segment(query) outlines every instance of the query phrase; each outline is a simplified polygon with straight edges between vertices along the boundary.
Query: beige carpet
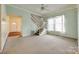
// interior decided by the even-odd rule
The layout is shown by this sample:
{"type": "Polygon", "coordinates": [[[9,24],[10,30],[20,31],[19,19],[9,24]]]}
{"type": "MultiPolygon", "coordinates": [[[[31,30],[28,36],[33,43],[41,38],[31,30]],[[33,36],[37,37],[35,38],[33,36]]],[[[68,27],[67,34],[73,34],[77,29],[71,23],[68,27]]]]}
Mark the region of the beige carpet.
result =
{"type": "Polygon", "coordinates": [[[77,40],[73,39],[66,38],[57,36],[45,35],[41,36],[33,36],[25,37],[17,38],[9,37],[7,40],[3,53],[7,53],[10,54],[8,53],[15,54],[68,54],[75,53],[77,50],[77,40]]]}

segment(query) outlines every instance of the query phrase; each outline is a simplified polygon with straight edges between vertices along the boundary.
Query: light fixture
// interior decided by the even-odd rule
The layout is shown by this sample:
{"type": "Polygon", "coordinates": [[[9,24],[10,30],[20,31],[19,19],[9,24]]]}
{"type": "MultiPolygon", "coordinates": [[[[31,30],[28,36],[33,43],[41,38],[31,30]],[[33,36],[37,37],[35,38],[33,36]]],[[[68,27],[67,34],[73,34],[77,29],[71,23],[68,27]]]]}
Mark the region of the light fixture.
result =
{"type": "Polygon", "coordinates": [[[44,4],[41,4],[41,10],[44,10],[45,9],[44,4]]]}
{"type": "Polygon", "coordinates": [[[2,24],[6,24],[6,22],[4,21],[1,22],[2,24]]]}
{"type": "Polygon", "coordinates": [[[16,25],[16,23],[14,21],[12,24],[16,25]]]}
{"type": "Polygon", "coordinates": [[[3,18],[1,23],[4,24],[6,24],[6,20],[3,18]]]}
{"type": "Polygon", "coordinates": [[[41,4],[40,10],[44,12],[45,11],[51,11],[48,9],[48,5],[44,4],[41,4]]]}

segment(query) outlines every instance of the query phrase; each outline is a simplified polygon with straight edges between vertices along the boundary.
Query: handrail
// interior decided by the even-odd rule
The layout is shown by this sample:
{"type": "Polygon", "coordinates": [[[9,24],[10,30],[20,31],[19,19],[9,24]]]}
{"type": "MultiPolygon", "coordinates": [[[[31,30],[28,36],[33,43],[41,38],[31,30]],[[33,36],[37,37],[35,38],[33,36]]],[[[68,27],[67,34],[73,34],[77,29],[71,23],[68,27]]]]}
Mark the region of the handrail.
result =
{"type": "Polygon", "coordinates": [[[39,30],[45,27],[43,26],[45,25],[44,22],[39,16],[31,15],[31,18],[34,23],[38,28],[34,33],[35,33],[39,30]],[[38,20],[38,18],[39,18],[39,19],[38,20]]]}

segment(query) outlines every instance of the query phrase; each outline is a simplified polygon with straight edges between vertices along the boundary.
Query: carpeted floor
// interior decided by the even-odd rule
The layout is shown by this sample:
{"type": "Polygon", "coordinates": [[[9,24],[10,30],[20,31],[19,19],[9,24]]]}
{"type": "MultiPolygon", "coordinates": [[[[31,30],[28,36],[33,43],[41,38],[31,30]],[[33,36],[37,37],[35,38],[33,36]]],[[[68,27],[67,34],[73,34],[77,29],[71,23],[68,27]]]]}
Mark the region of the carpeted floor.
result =
{"type": "Polygon", "coordinates": [[[41,36],[33,36],[25,37],[17,38],[9,37],[7,40],[6,44],[4,48],[3,53],[10,54],[68,54],[75,53],[77,50],[77,40],[75,39],[66,38],[57,36],[45,35],[41,36]]]}

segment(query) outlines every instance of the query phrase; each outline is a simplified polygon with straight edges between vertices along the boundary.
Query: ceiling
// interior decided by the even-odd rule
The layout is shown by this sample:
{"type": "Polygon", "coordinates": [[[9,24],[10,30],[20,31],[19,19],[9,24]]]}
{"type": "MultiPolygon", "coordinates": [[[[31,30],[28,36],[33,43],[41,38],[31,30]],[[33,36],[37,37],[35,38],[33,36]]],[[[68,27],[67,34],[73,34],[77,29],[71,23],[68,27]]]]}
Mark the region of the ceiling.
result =
{"type": "Polygon", "coordinates": [[[41,4],[15,4],[12,6],[14,6],[25,9],[25,10],[29,10],[30,11],[41,15],[45,15],[51,13],[51,12],[54,13],[57,11],[61,10],[65,10],[66,9],[75,7],[77,5],[71,4],[44,4],[45,9],[43,10],[41,10],[41,4]]]}

